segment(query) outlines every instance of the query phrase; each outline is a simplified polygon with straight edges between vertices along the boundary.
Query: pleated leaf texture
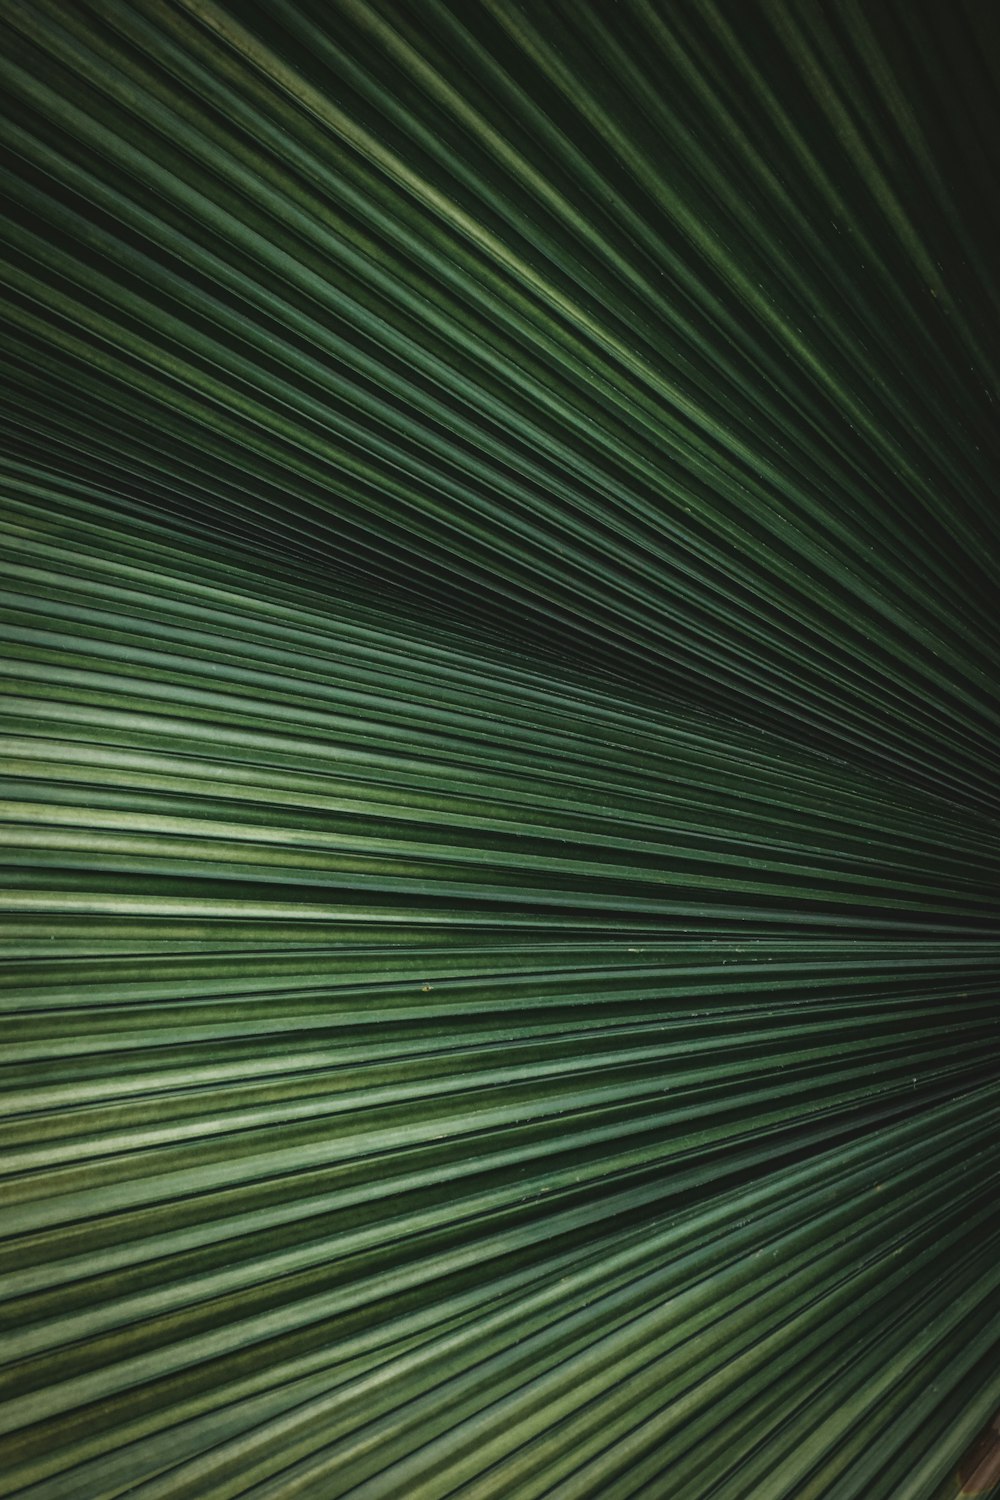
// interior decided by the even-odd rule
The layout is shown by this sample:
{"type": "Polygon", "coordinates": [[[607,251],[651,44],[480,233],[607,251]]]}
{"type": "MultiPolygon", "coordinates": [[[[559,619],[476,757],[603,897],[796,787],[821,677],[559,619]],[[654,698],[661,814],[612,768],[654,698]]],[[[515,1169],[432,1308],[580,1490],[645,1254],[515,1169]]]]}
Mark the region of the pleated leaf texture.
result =
{"type": "Polygon", "coordinates": [[[999,461],[1000,13],[976,0],[139,0],[4,0],[0,52],[2,239],[3,726],[0,1494],[39,1500],[907,1500],[993,1493],[1000,1469],[982,1433],[1000,1404],[999,461]]]}

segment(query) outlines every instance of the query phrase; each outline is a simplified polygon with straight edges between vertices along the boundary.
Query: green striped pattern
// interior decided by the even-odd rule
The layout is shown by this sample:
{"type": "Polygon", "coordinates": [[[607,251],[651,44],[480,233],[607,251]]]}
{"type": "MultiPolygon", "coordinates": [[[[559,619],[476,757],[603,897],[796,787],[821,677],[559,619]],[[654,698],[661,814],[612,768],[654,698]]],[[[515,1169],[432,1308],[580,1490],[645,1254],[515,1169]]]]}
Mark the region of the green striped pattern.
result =
{"type": "Polygon", "coordinates": [[[5,0],[0,51],[3,324],[0,1000],[3,1010],[0,1495],[50,1500],[932,1500],[1000,1402],[1000,672],[998,459],[1000,18],[977,0],[616,0],[5,0]]]}

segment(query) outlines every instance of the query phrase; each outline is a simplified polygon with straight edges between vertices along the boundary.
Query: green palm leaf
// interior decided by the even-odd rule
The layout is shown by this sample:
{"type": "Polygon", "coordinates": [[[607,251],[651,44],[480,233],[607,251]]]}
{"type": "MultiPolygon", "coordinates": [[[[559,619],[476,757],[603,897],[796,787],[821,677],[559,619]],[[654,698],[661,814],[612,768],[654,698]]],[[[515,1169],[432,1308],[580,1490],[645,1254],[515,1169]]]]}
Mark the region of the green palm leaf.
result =
{"type": "Polygon", "coordinates": [[[996,1483],[987,1424],[1000,1403],[1000,1175],[997,509],[996,21],[978,5],[699,4],[227,0],[9,0],[3,18],[3,542],[2,1006],[5,1014],[0,1492],[33,1500],[499,1500],[920,1500],[996,1483]]]}

